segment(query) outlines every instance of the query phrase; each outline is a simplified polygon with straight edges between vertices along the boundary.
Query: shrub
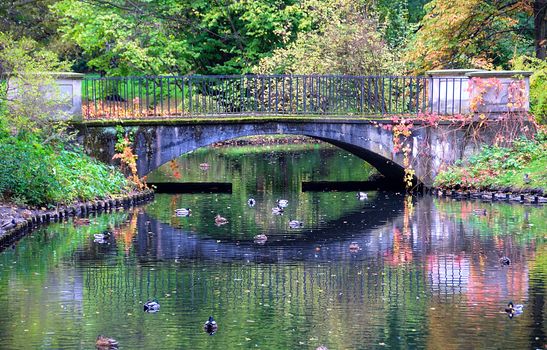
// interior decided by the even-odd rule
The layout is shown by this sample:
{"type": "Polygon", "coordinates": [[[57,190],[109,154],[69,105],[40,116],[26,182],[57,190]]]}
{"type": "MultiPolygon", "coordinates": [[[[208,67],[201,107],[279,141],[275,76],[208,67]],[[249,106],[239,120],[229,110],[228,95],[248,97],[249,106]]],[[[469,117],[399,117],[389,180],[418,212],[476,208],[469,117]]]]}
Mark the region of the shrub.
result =
{"type": "Polygon", "coordinates": [[[519,56],[512,60],[514,70],[515,69],[522,70],[529,70],[534,72],[530,78],[530,106],[532,114],[535,116],[537,121],[542,124],[547,124],[547,60],[543,60],[527,56],[519,56]]]}
{"type": "Polygon", "coordinates": [[[44,205],[60,203],[65,204],[78,200],[91,200],[97,198],[102,198],[112,194],[122,193],[130,189],[128,182],[120,171],[97,161],[84,154],[81,150],[67,150],[61,147],[41,144],[35,136],[29,135],[19,135],[18,137],[6,136],[0,138],[0,194],[9,199],[16,200],[17,204],[44,205]]]}

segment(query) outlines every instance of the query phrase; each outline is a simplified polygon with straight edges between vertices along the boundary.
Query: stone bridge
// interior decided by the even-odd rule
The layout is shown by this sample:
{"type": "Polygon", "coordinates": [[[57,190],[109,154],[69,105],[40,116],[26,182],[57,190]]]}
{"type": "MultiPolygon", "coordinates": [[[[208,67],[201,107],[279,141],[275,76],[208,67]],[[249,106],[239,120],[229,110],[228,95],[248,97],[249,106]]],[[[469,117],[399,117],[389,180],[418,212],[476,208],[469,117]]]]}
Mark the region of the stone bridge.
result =
{"type": "MultiPolygon", "coordinates": [[[[214,143],[244,136],[282,134],[307,136],[333,144],[360,157],[378,169],[386,178],[401,181],[404,174],[404,155],[398,142],[394,142],[393,117],[404,118],[411,123],[411,135],[403,141],[417,181],[431,187],[437,173],[443,166],[465,158],[477,149],[478,141],[488,144],[493,142],[496,134],[502,131],[501,123],[491,122],[477,133],[473,125],[462,127],[450,122],[428,125],[418,116],[423,114],[451,116],[474,115],[477,124],[486,119],[495,121],[509,112],[516,114],[528,112],[529,72],[491,72],[472,70],[429,71],[429,77],[379,76],[301,76],[283,75],[130,77],[87,79],[66,87],[68,91],[82,91],[82,95],[73,98],[72,108],[77,104],[82,118],[73,122],[80,132],[80,141],[90,155],[109,163],[115,153],[116,125],[122,125],[126,130],[134,132],[138,173],[142,176],[183,154],[214,143]],[[480,79],[495,79],[488,89],[481,88],[480,79]],[[523,91],[517,104],[510,91],[523,91]]],[[[61,87],[68,82],[59,81],[61,87]]]]}
{"type": "MultiPolygon", "coordinates": [[[[393,132],[381,125],[391,125],[391,121],[381,120],[347,120],[333,119],[287,120],[272,118],[268,119],[254,119],[203,121],[197,120],[193,121],[173,120],[140,122],[124,126],[125,130],[134,134],[139,176],[143,176],[169,161],[194,150],[214,143],[244,136],[282,134],[307,136],[327,142],[350,152],[368,162],[386,177],[401,182],[404,174],[403,163],[403,153],[394,150],[393,132]]],[[[432,127],[426,126],[416,122],[412,129],[412,135],[407,139],[411,152],[411,161],[417,180],[427,186],[431,186],[439,168],[444,164],[450,164],[477,150],[477,143],[473,142],[465,130],[448,123],[432,127]]],[[[82,144],[88,153],[105,162],[112,163],[117,138],[116,123],[95,123],[89,122],[79,126],[82,144]]],[[[491,142],[495,132],[487,130],[481,134],[484,142],[491,142]]]]}

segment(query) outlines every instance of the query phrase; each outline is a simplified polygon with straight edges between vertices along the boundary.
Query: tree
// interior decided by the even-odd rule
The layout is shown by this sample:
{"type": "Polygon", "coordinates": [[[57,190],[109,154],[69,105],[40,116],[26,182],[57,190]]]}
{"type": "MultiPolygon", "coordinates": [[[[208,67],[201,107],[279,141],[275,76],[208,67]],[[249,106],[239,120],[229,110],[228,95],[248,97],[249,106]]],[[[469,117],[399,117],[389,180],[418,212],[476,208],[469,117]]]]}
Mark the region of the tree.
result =
{"type": "Polygon", "coordinates": [[[155,1],[137,0],[133,1],[119,0],[62,0],[53,6],[62,23],[61,30],[65,39],[75,42],[83,51],[89,60],[89,67],[111,75],[176,73],[181,74],[195,73],[208,74],[245,73],[260,59],[276,48],[285,45],[304,25],[304,15],[296,0],[256,1],[236,1],[226,0],[181,2],[175,0],[155,1]]]}
{"type": "Polygon", "coordinates": [[[534,3],[534,9],[533,13],[534,17],[534,27],[536,55],[538,59],[547,59],[547,0],[535,0],[534,3]]]}
{"type": "Polygon", "coordinates": [[[68,70],[68,63],[60,61],[55,53],[41,48],[37,42],[31,39],[23,37],[17,40],[7,34],[0,32],[0,126],[8,128],[10,133],[16,135],[22,133],[32,133],[40,136],[44,143],[49,143],[64,137],[66,129],[62,119],[61,107],[65,102],[57,94],[52,77],[43,72],[64,71],[68,70]],[[44,99],[44,94],[50,95],[48,99],[44,99]]]}
{"type": "Polygon", "coordinates": [[[496,67],[508,68],[510,58],[516,55],[530,52],[533,45],[531,38],[533,27],[531,20],[532,8],[529,0],[456,0],[450,1],[434,0],[426,5],[426,14],[421,23],[421,27],[417,34],[416,39],[410,45],[408,54],[405,59],[408,64],[417,74],[429,69],[446,68],[469,68],[473,67],[490,69],[496,67]]]}
{"type": "Polygon", "coordinates": [[[296,40],[284,48],[276,49],[270,57],[263,58],[253,70],[257,73],[321,74],[343,74],[356,75],[392,73],[397,70],[396,60],[387,44],[383,39],[377,22],[367,15],[367,7],[357,0],[331,0],[329,1],[315,2],[311,5],[312,1],[305,2],[311,9],[309,16],[317,21],[312,25],[315,29],[309,32],[300,32],[296,40]]]}
{"type": "Polygon", "coordinates": [[[9,33],[17,39],[24,37],[29,38],[44,43],[51,41],[55,35],[57,30],[57,25],[56,20],[49,10],[49,7],[57,1],[55,0],[4,0],[0,2],[0,32],[9,33]]]}

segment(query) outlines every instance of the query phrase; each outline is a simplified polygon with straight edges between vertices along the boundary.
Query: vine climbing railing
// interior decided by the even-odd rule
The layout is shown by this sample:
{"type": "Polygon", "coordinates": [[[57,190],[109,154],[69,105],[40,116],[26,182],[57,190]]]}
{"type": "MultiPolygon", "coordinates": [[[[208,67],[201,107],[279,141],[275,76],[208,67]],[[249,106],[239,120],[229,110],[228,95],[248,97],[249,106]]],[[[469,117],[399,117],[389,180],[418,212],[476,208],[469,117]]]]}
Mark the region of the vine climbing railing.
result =
{"type": "Polygon", "coordinates": [[[397,76],[352,76],[330,75],[232,75],[228,76],[159,76],[88,78],[83,80],[82,109],[84,119],[101,119],[124,118],[131,119],[185,117],[270,116],[321,116],[332,117],[414,115],[427,112],[438,112],[446,114],[457,114],[462,112],[465,95],[462,84],[455,81],[461,78],[445,78],[445,83],[438,79],[433,85],[427,77],[397,76]],[[451,84],[460,88],[446,89],[449,79],[453,80],[451,84]]]}

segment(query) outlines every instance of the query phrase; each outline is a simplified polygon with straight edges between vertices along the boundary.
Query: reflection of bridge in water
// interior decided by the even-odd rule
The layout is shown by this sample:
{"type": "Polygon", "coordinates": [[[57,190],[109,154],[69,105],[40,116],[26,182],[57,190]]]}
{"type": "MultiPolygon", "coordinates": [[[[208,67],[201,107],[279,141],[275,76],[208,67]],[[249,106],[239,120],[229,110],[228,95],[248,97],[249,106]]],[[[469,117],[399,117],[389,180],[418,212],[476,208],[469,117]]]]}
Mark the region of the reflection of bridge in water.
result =
{"type": "MultiPolygon", "coordinates": [[[[296,301],[306,307],[322,307],[328,304],[347,303],[359,305],[363,303],[382,304],[386,302],[417,303],[426,294],[428,299],[449,300],[462,297],[468,289],[471,261],[465,257],[445,251],[437,254],[431,252],[431,245],[436,238],[421,228],[419,220],[411,233],[402,238],[393,233],[403,230],[404,218],[402,205],[385,210],[385,206],[377,205],[378,210],[369,214],[353,213],[332,222],[326,227],[313,232],[313,238],[304,234],[291,242],[275,241],[262,246],[248,242],[218,242],[214,239],[199,237],[195,233],[181,230],[151,218],[142,212],[138,218],[139,233],[134,244],[138,264],[128,267],[86,268],[85,287],[93,295],[107,297],[108,290],[120,290],[111,297],[145,300],[150,297],[171,294],[173,298],[192,306],[243,303],[279,304],[296,301]],[[351,241],[358,241],[363,250],[352,254],[347,247],[351,241]],[[370,228],[357,229],[366,217],[370,228]],[[337,227],[336,236],[332,237],[333,227],[337,227]],[[393,212],[402,212],[393,219],[393,212]],[[338,225],[345,221],[348,225],[338,225]]],[[[461,252],[457,246],[453,251],[461,252]]]]}

